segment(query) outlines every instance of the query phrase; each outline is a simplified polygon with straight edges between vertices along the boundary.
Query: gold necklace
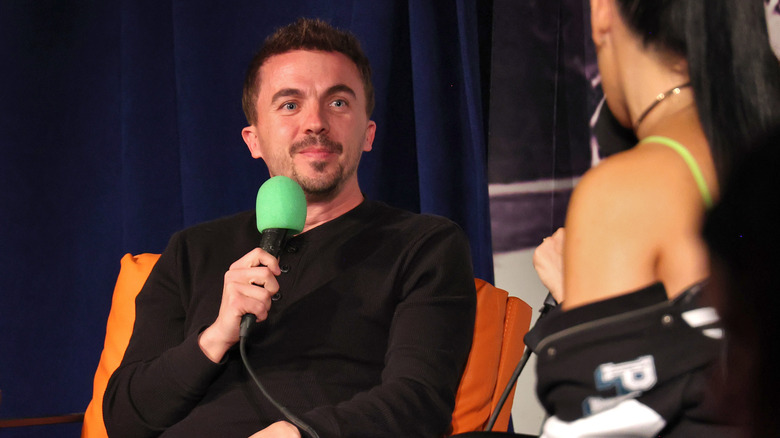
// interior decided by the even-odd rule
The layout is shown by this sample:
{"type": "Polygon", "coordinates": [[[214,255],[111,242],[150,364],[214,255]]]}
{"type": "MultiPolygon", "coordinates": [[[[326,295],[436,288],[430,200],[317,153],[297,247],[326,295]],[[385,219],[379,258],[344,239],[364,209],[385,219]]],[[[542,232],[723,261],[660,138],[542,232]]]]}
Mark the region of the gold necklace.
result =
{"type": "Polygon", "coordinates": [[[648,106],[642,114],[638,118],[634,126],[635,133],[640,124],[648,115],[653,109],[669,96],[676,95],[680,94],[682,88],[690,87],[691,83],[689,82],[684,84],[677,86],[665,92],[661,93],[657,95],[654,102],[648,106]]]}

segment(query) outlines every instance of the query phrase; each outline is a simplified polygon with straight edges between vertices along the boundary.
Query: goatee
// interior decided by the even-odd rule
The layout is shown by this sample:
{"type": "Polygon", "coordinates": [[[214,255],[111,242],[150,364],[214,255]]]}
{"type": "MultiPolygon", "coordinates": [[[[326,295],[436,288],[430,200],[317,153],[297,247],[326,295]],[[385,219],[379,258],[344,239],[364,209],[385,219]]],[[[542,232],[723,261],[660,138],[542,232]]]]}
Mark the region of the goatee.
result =
{"type": "MultiPolygon", "coordinates": [[[[325,173],[329,164],[328,161],[315,161],[308,164],[321,176],[318,178],[307,178],[299,175],[294,167],[292,178],[301,185],[304,192],[309,200],[325,200],[335,196],[342,182],[344,175],[344,169],[342,165],[338,164],[336,169],[330,174],[325,173]]],[[[331,140],[324,133],[317,136],[313,135],[308,136],[302,140],[292,144],[290,148],[290,157],[304,150],[313,146],[317,146],[326,152],[340,155],[343,151],[342,144],[331,140]]]]}

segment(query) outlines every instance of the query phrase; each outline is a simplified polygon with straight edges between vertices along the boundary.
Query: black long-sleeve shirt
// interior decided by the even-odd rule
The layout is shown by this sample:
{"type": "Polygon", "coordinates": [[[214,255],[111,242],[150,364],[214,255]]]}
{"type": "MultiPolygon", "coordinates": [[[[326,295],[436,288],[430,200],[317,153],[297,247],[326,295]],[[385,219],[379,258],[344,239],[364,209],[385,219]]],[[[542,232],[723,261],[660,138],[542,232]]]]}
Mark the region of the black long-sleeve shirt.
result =
{"type": "MultiPolygon", "coordinates": [[[[470,346],[475,310],[475,292],[467,239],[454,223],[439,217],[413,214],[367,200],[347,214],[291,239],[281,257],[280,294],[272,305],[267,320],[255,326],[248,339],[249,361],[270,395],[314,428],[322,438],[359,436],[386,437],[438,436],[445,432],[451,420],[455,394],[470,346]]],[[[104,399],[104,421],[111,437],[173,436],[247,436],[283,418],[254,385],[242,365],[236,346],[219,365],[211,362],[200,350],[196,337],[217,318],[225,274],[230,264],[260,244],[253,211],[199,225],[175,234],[137,299],[137,315],[133,335],[121,365],[110,379],[104,399]]]]}

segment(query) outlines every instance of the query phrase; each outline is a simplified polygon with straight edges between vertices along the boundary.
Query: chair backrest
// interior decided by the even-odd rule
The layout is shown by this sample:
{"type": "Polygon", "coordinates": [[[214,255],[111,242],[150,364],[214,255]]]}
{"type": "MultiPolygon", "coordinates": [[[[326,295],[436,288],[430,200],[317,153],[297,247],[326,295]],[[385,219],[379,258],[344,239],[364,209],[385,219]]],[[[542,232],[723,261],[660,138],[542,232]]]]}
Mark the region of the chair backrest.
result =
{"type": "MultiPolygon", "coordinates": [[[[523,338],[529,329],[532,315],[532,308],[517,297],[509,296],[507,292],[479,279],[475,279],[477,294],[477,306],[474,335],[468,361],[456,397],[456,404],[453,414],[451,434],[483,430],[507,385],[524,351],[524,343],[523,338]]],[[[513,402],[514,384],[510,394],[502,407],[491,431],[502,432],[507,430],[513,402]]]]}
{"type": "Polygon", "coordinates": [[[93,396],[86,410],[81,434],[82,438],[107,438],[107,434],[103,420],[102,403],[105,390],[110,376],[119,365],[123,357],[131,336],[135,318],[135,298],[141,289],[158,258],[160,254],[143,254],[135,256],[127,253],[120,261],[120,271],[114,291],[111,308],[107,323],[104,346],[94,378],[93,385],[93,396]]]}
{"type": "MultiPolygon", "coordinates": [[[[451,434],[483,430],[517,363],[522,355],[524,347],[523,337],[530,327],[531,307],[516,297],[509,297],[506,291],[499,289],[480,279],[474,279],[477,290],[477,309],[474,335],[471,352],[458,390],[452,423],[451,434]]],[[[102,402],[107,382],[113,372],[119,365],[129,342],[135,320],[135,298],[141,289],[160,254],[143,254],[135,256],[127,253],[121,260],[120,271],[115,288],[107,324],[104,346],[93,382],[93,397],[86,410],[81,438],[108,438],[103,421],[102,402]]],[[[495,423],[493,431],[507,431],[513,397],[509,397],[495,423]]]]}

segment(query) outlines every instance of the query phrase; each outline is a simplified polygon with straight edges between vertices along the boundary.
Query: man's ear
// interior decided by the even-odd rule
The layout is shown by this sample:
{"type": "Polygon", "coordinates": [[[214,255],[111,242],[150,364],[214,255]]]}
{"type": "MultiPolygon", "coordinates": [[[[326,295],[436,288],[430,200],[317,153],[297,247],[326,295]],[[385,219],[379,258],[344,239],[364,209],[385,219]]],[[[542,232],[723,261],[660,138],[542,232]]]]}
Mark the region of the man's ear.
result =
{"type": "Polygon", "coordinates": [[[262,152],[259,143],[259,139],[256,132],[256,127],[253,125],[246,127],[242,129],[242,136],[253,158],[257,159],[262,157],[262,152]]]}
{"type": "Polygon", "coordinates": [[[590,0],[590,4],[592,37],[597,48],[601,46],[606,36],[611,30],[614,10],[614,0],[590,0]]]}
{"type": "Polygon", "coordinates": [[[376,128],[376,124],[373,120],[369,120],[367,125],[365,138],[363,148],[362,150],[365,152],[371,151],[373,143],[375,136],[376,128]]]}

